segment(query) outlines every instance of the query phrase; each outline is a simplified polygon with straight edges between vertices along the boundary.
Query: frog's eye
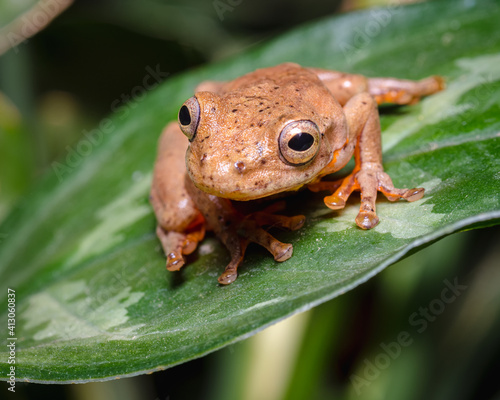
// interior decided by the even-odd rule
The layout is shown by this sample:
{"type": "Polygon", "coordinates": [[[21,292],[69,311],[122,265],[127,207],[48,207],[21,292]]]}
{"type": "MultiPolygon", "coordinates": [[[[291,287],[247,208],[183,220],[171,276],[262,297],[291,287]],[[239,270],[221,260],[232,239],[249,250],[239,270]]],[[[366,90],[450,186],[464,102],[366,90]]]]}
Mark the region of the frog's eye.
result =
{"type": "Polygon", "coordinates": [[[314,122],[307,120],[301,120],[292,122],[286,125],[281,132],[279,139],[279,147],[282,158],[288,163],[292,165],[302,165],[307,163],[313,159],[318,152],[320,145],[320,139],[321,135],[317,126],[314,122]]]}
{"type": "Polygon", "coordinates": [[[191,142],[195,137],[200,117],[200,106],[198,100],[193,96],[186,101],[182,106],[179,111],[178,118],[179,123],[182,131],[191,142]]]}

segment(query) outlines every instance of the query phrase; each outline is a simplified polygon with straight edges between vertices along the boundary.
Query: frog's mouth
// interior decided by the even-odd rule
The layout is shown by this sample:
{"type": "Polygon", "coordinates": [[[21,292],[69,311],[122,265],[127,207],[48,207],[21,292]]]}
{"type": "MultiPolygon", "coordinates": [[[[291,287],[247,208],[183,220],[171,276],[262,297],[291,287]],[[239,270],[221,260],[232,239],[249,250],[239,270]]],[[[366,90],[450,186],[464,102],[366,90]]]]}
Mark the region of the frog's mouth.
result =
{"type": "MultiPolygon", "coordinates": [[[[188,174],[195,186],[202,191],[215,196],[232,200],[241,201],[249,201],[271,196],[284,192],[295,191],[313,180],[308,177],[315,174],[302,174],[298,171],[294,174],[273,173],[273,171],[268,169],[264,170],[246,171],[243,173],[238,172],[237,165],[234,172],[229,169],[222,164],[218,165],[223,168],[216,169],[209,175],[201,173],[203,172],[196,168],[187,168],[188,174]]],[[[242,169],[242,165],[238,166],[242,169]]]]}
{"type": "Polygon", "coordinates": [[[240,201],[249,201],[275,195],[284,192],[295,191],[317,179],[323,169],[328,163],[332,156],[326,152],[317,157],[310,164],[295,166],[284,163],[279,157],[271,157],[238,161],[221,159],[220,154],[212,157],[204,154],[200,157],[193,152],[190,145],[186,154],[186,165],[188,174],[195,186],[202,191],[215,196],[240,201]]]}
{"type": "Polygon", "coordinates": [[[196,187],[206,193],[219,197],[237,201],[250,201],[272,196],[285,192],[291,191],[295,191],[301,188],[304,184],[297,185],[293,187],[281,187],[271,188],[266,183],[261,186],[255,186],[255,188],[238,188],[231,190],[224,190],[223,186],[216,189],[212,187],[204,185],[195,181],[193,181],[196,187]]]}

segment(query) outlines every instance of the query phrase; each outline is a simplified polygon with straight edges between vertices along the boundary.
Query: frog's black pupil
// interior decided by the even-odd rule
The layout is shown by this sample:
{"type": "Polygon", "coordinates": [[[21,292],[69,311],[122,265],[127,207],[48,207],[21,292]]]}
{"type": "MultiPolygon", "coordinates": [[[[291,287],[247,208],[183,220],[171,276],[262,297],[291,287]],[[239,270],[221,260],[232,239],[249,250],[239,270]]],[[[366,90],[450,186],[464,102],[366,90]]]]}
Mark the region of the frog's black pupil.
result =
{"type": "Polygon", "coordinates": [[[296,134],[289,140],[288,144],[289,148],[290,148],[295,151],[299,151],[299,152],[308,150],[313,144],[314,142],[314,137],[310,134],[305,132],[301,132],[296,134]]]}
{"type": "Polygon", "coordinates": [[[183,105],[180,110],[179,113],[179,120],[181,124],[181,125],[186,126],[190,124],[191,122],[191,116],[188,107],[185,105],[183,105]]]}

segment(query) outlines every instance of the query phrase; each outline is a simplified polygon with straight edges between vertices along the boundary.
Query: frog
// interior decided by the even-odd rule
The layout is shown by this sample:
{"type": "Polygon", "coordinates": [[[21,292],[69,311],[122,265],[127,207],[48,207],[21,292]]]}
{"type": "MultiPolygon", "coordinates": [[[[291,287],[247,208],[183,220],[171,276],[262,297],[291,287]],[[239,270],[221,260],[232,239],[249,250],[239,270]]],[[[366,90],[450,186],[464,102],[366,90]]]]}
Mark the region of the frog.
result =
{"type": "Polygon", "coordinates": [[[195,251],[208,231],[213,231],[230,253],[230,260],[217,281],[223,286],[235,281],[249,243],[257,243],[269,251],[277,262],[287,261],[293,255],[293,244],[281,242],[268,232],[270,226],[296,231],[305,224],[305,215],[283,216],[284,202],[280,200],[248,213],[242,212],[235,204],[276,198],[306,188],[313,192],[327,191],[323,204],[331,210],[342,210],[353,191],[360,191],[360,209],[354,223],[362,230],[374,228],[380,222],[376,212],[376,193],[380,192],[390,201],[404,200],[411,202],[422,199],[425,188],[396,188],[382,165],[381,131],[378,106],[385,103],[400,105],[414,104],[422,98],[445,89],[444,79],[438,75],[416,80],[410,80],[384,77],[370,78],[363,75],[304,66],[294,63],[285,63],[276,66],[261,68],[230,81],[205,81],[197,86],[193,95],[179,108],[178,121],[168,123],[160,136],[149,198],[157,220],[156,234],[166,256],[166,269],[176,272],[186,264],[186,257],[195,251]],[[323,178],[343,168],[354,156],[355,166],[344,178],[334,181],[323,178]]]}

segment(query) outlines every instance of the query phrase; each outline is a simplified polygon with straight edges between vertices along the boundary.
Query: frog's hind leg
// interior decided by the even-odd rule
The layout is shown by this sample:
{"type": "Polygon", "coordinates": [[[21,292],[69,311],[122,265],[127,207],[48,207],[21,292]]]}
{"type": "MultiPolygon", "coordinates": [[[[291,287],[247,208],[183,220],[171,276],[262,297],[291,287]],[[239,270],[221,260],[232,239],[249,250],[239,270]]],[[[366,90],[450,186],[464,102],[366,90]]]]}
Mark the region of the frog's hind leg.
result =
{"type": "Polygon", "coordinates": [[[369,92],[375,99],[377,104],[390,103],[402,105],[403,104],[412,104],[418,102],[421,97],[433,94],[443,89],[445,85],[443,78],[439,76],[433,76],[416,81],[392,78],[368,78],[362,75],[344,73],[336,71],[313,68],[308,68],[311,72],[315,73],[342,106],[344,106],[353,97],[363,92],[369,92]]]}
{"type": "Polygon", "coordinates": [[[360,93],[368,91],[368,78],[362,75],[356,74],[350,74],[337,71],[321,69],[319,68],[306,68],[310,71],[317,75],[317,76],[332,94],[339,103],[343,106],[354,96],[360,93]]]}
{"type": "Polygon", "coordinates": [[[413,104],[419,101],[421,97],[433,94],[444,89],[445,85],[444,79],[439,76],[431,76],[417,81],[389,78],[368,78],[368,92],[374,97],[378,104],[391,103],[400,105],[407,104],[413,104]]]}

